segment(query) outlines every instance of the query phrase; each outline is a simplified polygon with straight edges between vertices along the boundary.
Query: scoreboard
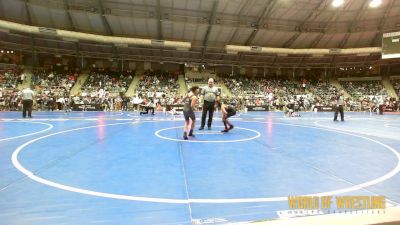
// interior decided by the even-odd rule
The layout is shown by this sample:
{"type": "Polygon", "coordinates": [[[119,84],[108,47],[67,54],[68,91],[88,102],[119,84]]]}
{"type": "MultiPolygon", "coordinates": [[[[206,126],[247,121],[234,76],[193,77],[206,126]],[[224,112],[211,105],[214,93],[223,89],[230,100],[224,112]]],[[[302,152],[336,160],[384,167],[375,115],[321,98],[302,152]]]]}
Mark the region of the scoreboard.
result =
{"type": "Polygon", "coordinates": [[[382,59],[389,59],[396,58],[400,58],[400,30],[399,32],[385,33],[383,34],[382,43],[382,59]]]}

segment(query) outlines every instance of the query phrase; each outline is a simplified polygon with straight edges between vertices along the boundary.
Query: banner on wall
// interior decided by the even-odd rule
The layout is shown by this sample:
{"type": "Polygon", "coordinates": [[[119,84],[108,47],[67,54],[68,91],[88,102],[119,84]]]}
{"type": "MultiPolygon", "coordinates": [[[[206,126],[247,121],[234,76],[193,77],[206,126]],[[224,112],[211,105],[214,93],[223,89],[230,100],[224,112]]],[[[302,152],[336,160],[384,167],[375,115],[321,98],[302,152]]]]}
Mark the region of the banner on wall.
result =
{"type": "Polygon", "coordinates": [[[385,107],[384,108],[384,112],[393,112],[394,111],[393,107],[387,106],[385,107]]]}
{"type": "Polygon", "coordinates": [[[335,110],[333,106],[315,106],[314,109],[315,110],[318,112],[333,112],[335,110]]]}
{"type": "Polygon", "coordinates": [[[100,104],[74,104],[72,108],[73,111],[101,111],[102,109],[100,104]]]}
{"type": "Polygon", "coordinates": [[[267,105],[263,105],[261,106],[245,106],[247,107],[247,111],[269,111],[269,106],[267,105]]]}

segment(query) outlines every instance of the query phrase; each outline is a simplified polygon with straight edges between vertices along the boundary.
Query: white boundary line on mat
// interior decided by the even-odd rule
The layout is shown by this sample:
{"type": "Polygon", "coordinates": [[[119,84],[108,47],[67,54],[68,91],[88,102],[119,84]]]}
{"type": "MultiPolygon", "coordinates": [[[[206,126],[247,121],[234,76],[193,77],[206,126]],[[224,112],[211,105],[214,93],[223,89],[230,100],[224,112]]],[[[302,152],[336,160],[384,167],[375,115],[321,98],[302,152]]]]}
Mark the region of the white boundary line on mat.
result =
{"type": "MultiPolygon", "coordinates": [[[[111,126],[138,123],[136,122],[130,122],[126,123],[119,123],[109,124],[90,126],[66,130],[46,135],[29,141],[16,148],[12,155],[12,163],[17,169],[31,179],[43,184],[64,190],[99,197],[133,201],[152,202],[161,203],[178,204],[201,203],[205,204],[228,203],[243,203],[266,202],[287,201],[287,196],[277,197],[253,198],[231,198],[227,199],[223,198],[199,198],[187,199],[165,198],[134,196],[100,192],[74,187],[58,183],[39,177],[21,165],[18,159],[19,153],[27,146],[39,140],[53,136],[70,132],[75,131],[99,127],[111,126]]],[[[307,196],[328,196],[341,194],[362,189],[382,182],[392,177],[400,172],[400,154],[393,148],[374,139],[351,133],[317,127],[293,124],[277,123],[271,123],[272,124],[277,124],[289,126],[301,127],[322,130],[339,133],[361,138],[373,142],[382,146],[387,149],[395,155],[397,159],[397,165],[389,172],[380,177],[374,179],[360,184],[353,185],[349,187],[330,191],[311,194],[307,194],[307,196]]],[[[245,122],[268,123],[270,122],[242,121],[245,122]]]]}
{"type": "Polygon", "coordinates": [[[0,139],[0,142],[15,139],[25,137],[41,133],[45,132],[52,129],[53,127],[53,125],[48,123],[39,122],[27,121],[3,121],[5,120],[1,121],[0,122],[7,122],[18,123],[18,122],[22,123],[26,123],[41,124],[49,126],[45,129],[39,131],[26,134],[12,137],[0,139]]]}

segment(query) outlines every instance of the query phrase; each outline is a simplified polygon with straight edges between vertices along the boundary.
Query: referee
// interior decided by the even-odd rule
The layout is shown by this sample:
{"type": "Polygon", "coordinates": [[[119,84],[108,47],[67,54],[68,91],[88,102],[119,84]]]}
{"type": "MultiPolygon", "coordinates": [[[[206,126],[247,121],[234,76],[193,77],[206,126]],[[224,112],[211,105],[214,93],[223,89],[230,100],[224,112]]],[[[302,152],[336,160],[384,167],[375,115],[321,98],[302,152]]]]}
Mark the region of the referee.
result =
{"type": "Polygon", "coordinates": [[[337,101],[336,105],[334,117],[334,120],[332,121],[338,121],[337,119],[339,111],[340,113],[342,123],[344,120],[344,112],[343,108],[344,104],[344,91],[341,91],[339,95],[337,96],[336,103],[337,101]]]}
{"type": "Polygon", "coordinates": [[[214,87],[214,80],[213,78],[209,78],[208,82],[208,86],[204,87],[203,88],[201,93],[204,99],[203,106],[201,124],[199,130],[203,130],[204,129],[206,117],[208,111],[209,116],[207,125],[209,130],[211,129],[213,115],[215,107],[215,102],[220,100],[219,99],[220,94],[217,87],[214,87]]]}
{"type": "Polygon", "coordinates": [[[382,96],[381,96],[378,101],[378,105],[379,115],[383,115],[384,107],[384,100],[382,96]]]}
{"type": "Polygon", "coordinates": [[[33,102],[34,92],[28,87],[22,90],[22,96],[23,102],[22,100],[23,106],[23,118],[26,118],[26,113],[28,110],[28,117],[31,118],[32,118],[32,110],[33,102]]]}

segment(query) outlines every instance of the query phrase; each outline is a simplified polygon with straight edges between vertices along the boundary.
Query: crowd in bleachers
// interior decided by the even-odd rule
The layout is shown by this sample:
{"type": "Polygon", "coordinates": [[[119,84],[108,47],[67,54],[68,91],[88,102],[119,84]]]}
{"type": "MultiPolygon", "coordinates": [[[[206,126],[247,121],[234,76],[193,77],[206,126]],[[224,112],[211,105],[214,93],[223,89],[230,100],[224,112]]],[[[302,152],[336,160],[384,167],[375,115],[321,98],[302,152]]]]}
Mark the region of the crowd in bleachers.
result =
{"type": "Polygon", "coordinates": [[[139,82],[136,90],[138,95],[146,96],[147,97],[160,96],[164,93],[167,98],[174,97],[178,94],[179,88],[178,80],[178,76],[174,74],[166,72],[161,73],[146,71],[144,75],[141,78],[139,82]]]}
{"type": "Polygon", "coordinates": [[[340,82],[343,87],[351,97],[347,99],[347,109],[354,111],[376,111],[379,105],[384,104],[382,105],[393,107],[394,103],[393,104],[394,100],[389,97],[388,93],[385,89],[383,84],[381,80],[366,80],[362,81],[342,81],[340,82]]]}
{"type": "Polygon", "coordinates": [[[92,69],[89,74],[88,78],[82,86],[81,90],[77,96],[73,96],[72,99],[73,104],[87,105],[89,104],[100,105],[102,110],[111,111],[116,111],[127,110],[127,106],[129,99],[123,95],[128,90],[129,86],[132,81],[136,71],[131,70],[127,70],[122,72],[116,71],[107,70],[100,68],[97,69],[92,69]]]}
{"type": "Polygon", "coordinates": [[[150,71],[146,71],[140,79],[136,89],[136,92],[132,101],[136,105],[145,104],[152,101],[156,108],[160,109],[169,105],[178,105],[182,104],[183,96],[179,95],[179,90],[178,75],[168,72],[159,72],[161,71],[154,72],[150,71]]]}
{"type": "Polygon", "coordinates": [[[78,75],[78,72],[72,71],[66,67],[59,65],[55,65],[53,66],[48,66],[44,68],[37,68],[33,69],[31,79],[31,85],[36,95],[35,98],[36,102],[35,107],[38,110],[58,110],[63,109],[65,104],[69,99],[70,91],[74,84],[78,75]]]}
{"type": "Polygon", "coordinates": [[[391,82],[395,91],[398,96],[400,96],[400,79],[394,79],[392,80],[391,81],[391,82]]]}
{"type": "Polygon", "coordinates": [[[124,93],[126,92],[132,80],[134,75],[134,71],[129,70],[124,72],[125,73],[121,73],[114,71],[109,71],[102,69],[98,69],[90,72],[88,78],[85,83],[82,87],[82,93],[86,93],[89,94],[93,92],[98,92],[102,90],[112,96],[118,96],[121,92],[124,93]]]}
{"type": "Polygon", "coordinates": [[[25,76],[23,73],[23,69],[19,67],[15,66],[7,66],[0,68],[0,110],[17,110],[20,106],[20,92],[17,88],[19,83],[20,85],[23,81],[25,76]]]}
{"type": "Polygon", "coordinates": [[[347,91],[351,96],[355,98],[362,99],[369,96],[382,96],[387,97],[388,94],[384,87],[381,80],[372,80],[370,81],[341,81],[341,84],[347,91]]]}
{"type": "MultiPolygon", "coordinates": [[[[129,70],[122,73],[99,69],[90,72],[87,81],[82,85],[82,89],[77,96],[70,96],[70,90],[77,80],[78,72],[71,71],[66,68],[60,70],[51,68],[38,68],[33,70],[31,82],[35,93],[35,105],[37,110],[53,110],[65,108],[66,105],[79,104],[93,104],[100,105],[102,110],[128,110],[128,106],[138,110],[140,105],[153,104],[157,110],[162,110],[171,105],[181,105],[184,97],[179,91],[178,75],[168,72],[145,71],[138,82],[133,98],[129,98],[124,95],[133,79],[135,72],[129,70]]],[[[289,79],[278,77],[253,77],[243,76],[221,75],[214,80],[216,87],[225,86],[233,94],[226,100],[237,105],[240,110],[244,110],[246,106],[268,106],[270,110],[286,110],[290,108],[297,110],[311,111],[317,106],[334,106],[338,90],[327,80],[313,78],[289,79]]],[[[399,105],[395,99],[389,97],[381,81],[342,81],[341,85],[350,95],[345,101],[345,109],[353,111],[374,111],[380,103],[397,111],[399,105]]],[[[3,67],[0,71],[0,110],[17,110],[20,106],[20,92],[17,87],[26,78],[20,67],[3,67]]],[[[184,78],[188,87],[194,83],[207,85],[208,78],[184,78]]],[[[400,80],[391,80],[395,91],[400,94],[400,80]]],[[[226,99],[226,93],[221,93],[222,97],[226,99]]]]}
{"type": "Polygon", "coordinates": [[[234,99],[241,103],[241,106],[255,106],[268,105],[270,108],[278,110],[283,110],[289,106],[304,110],[310,110],[313,103],[313,94],[306,91],[310,85],[308,81],[292,81],[280,78],[256,78],[240,76],[224,77],[222,80],[224,84],[231,92],[234,99]]]}
{"type": "Polygon", "coordinates": [[[338,91],[335,86],[331,84],[328,80],[312,80],[310,84],[309,85],[309,92],[313,94],[312,95],[314,100],[314,102],[317,106],[321,105],[322,106],[332,106],[333,102],[333,98],[338,94],[338,91]]]}
{"type": "Polygon", "coordinates": [[[11,67],[6,67],[0,68],[0,86],[3,88],[17,88],[17,85],[23,82],[24,76],[22,70],[22,68],[14,66],[9,66],[11,67]]]}
{"type": "MultiPolygon", "coordinates": [[[[271,110],[287,110],[288,108],[296,110],[302,110],[309,111],[318,106],[335,106],[335,100],[339,92],[329,81],[320,79],[310,79],[290,80],[275,78],[269,78],[233,77],[224,77],[222,81],[232,93],[233,98],[243,106],[253,106],[268,105],[271,110]]],[[[344,88],[351,96],[345,99],[345,109],[353,111],[376,111],[378,106],[382,104],[386,107],[390,107],[397,111],[398,105],[394,98],[390,98],[382,83],[379,81],[355,81],[351,82],[342,82],[344,88]]]]}

